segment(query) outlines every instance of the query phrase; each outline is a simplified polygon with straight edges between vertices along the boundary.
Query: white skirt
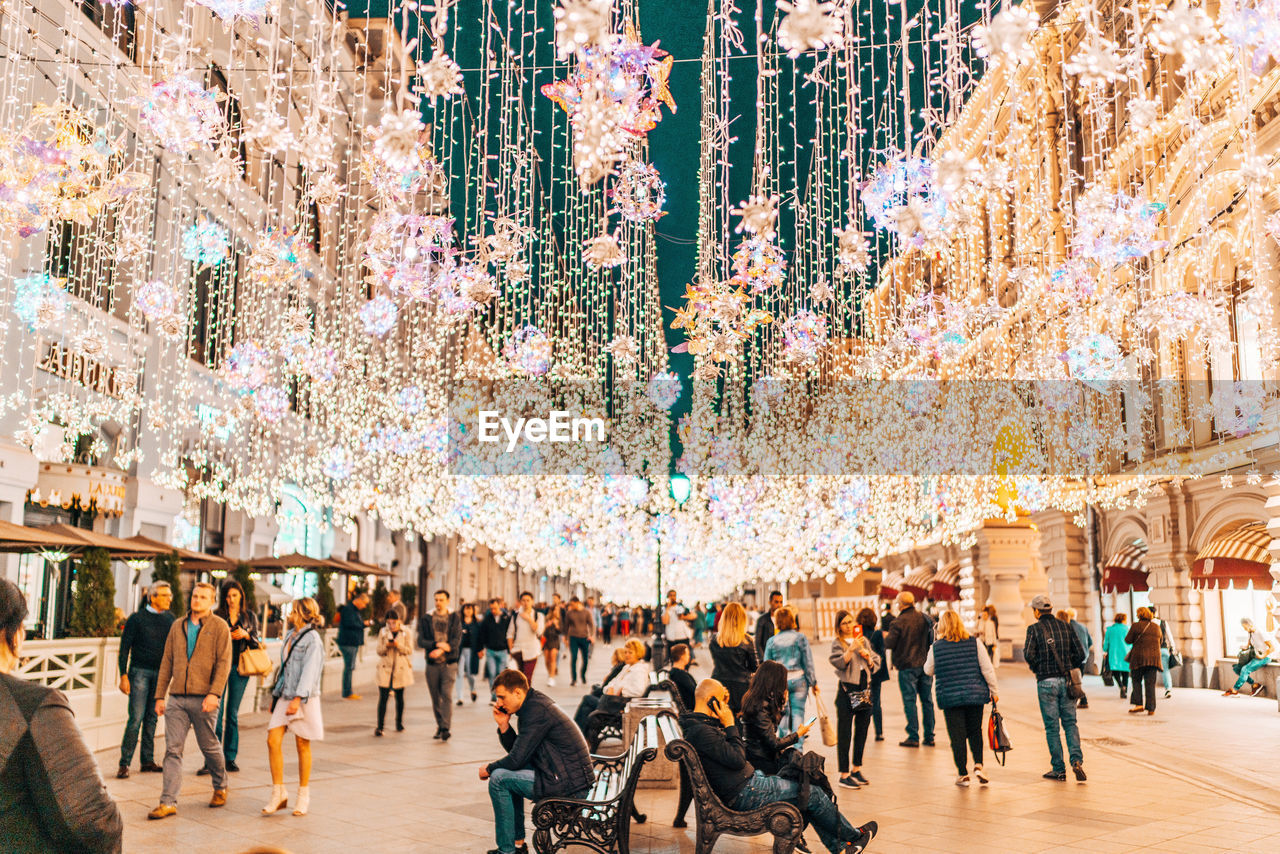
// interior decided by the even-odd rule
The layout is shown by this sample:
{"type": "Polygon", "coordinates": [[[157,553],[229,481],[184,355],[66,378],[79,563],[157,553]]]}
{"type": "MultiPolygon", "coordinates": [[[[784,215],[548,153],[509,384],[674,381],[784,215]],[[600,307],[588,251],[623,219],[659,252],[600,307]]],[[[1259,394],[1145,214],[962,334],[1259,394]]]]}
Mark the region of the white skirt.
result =
{"type": "Polygon", "coordinates": [[[296,736],[313,741],[324,740],[324,729],[320,698],[315,696],[302,703],[299,714],[292,716],[287,715],[289,701],[281,697],[277,700],[268,725],[268,730],[284,726],[296,736]]]}

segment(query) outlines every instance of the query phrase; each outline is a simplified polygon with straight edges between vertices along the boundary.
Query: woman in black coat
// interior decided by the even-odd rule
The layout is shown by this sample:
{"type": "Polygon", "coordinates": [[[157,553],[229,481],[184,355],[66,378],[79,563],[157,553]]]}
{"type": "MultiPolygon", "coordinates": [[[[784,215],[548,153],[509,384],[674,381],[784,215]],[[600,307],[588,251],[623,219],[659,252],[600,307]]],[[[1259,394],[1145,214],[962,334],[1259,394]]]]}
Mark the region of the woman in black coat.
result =
{"type": "Polygon", "coordinates": [[[23,593],[11,582],[0,578],[0,719],[5,725],[0,737],[0,850],[24,854],[56,854],[63,851],[85,854],[118,854],[122,849],[122,819],[103,782],[95,761],[75,723],[66,698],[61,691],[10,675],[19,658],[27,609],[23,593]]]}
{"type": "Polygon", "coordinates": [[[871,680],[872,721],[877,742],[883,741],[883,717],[881,701],[881,691],[883,683],[889,678],[884,634],[878,626],[875,612],[870,608],[863,608],[858,612],[856,620],[863,630],[863,635],[869,639],[873,651],[879,658],[880,664],[874,673],[871,680]]]}
{"type": "Polygon", "coordinates": [[[740,603],[732,602],[725,606],[716,636],[708,646],[714,665],[711,677],[721,683],[729,691],[731,711],[736,715],[740,712],[742,699],[759,664],[754,643],[746,636],[747,620],[746,612],[740,603]]]}
{"type": "Polygon", "coordinates": [[[786,736],[778,738],[778,726],[787,707],[787,669],[778,662],[764,661],[756,672],[743,699],[740,725],[743,731],[747,759],[755,769],[766,775],[776,776],[785,761],[787,752],[795,749],[796,743],[808,733],[813,724],[805,724],[786,736]]]}

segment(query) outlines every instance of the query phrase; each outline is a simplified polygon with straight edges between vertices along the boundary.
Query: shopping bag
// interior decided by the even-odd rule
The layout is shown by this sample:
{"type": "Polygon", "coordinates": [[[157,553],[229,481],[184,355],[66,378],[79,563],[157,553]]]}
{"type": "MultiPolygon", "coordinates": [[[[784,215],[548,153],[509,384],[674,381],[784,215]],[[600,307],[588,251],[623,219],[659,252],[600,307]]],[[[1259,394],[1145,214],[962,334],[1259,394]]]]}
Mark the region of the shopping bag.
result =
{"type": "Polygon", "coordinates": [[[998,762],[1003,766],[1005,762],[1005,753],[1012,749],[1010,741],[1003,724],[1003,717],[998,711],[997,706],[993,702],[988,725],[988,737],[989,747],[996,757],[998,762]]]}

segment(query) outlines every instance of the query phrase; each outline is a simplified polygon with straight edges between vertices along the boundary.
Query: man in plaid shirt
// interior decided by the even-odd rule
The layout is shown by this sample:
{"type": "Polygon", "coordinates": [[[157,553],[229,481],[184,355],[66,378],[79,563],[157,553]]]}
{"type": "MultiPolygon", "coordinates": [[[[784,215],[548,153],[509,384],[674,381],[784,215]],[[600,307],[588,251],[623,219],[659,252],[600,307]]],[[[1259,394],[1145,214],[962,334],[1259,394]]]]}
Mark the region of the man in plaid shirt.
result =
{"type": "Polygon", "coordinates": [[[1069,694],[1068,671],[1083,664],[1087,655],[1076,633],[1069,624],[1056,619],[1048,596],[1037,595],[1030,605],[1037,615],[1037,621],[1028,627],[1024,644],[1024,655],[1038,681],[1037,687],[1039,703],[1052,763],[1051,771],[1043,775],[1046,779],[1066,780],[1059,726],[1065,736],[1071,767],[1078,782],[1086,780],[1076,716],[1076,701],[1069,694]]]}

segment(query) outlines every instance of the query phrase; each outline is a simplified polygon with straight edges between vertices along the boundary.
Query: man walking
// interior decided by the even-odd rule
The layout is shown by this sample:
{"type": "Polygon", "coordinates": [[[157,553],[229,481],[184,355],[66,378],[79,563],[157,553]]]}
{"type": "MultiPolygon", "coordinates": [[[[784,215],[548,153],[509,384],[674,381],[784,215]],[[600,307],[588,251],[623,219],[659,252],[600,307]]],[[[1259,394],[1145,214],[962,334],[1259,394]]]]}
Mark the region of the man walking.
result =
{"type": "Polygon", "coordinates": [[[524,800],[551,797],[582,798],[593,782],[593,769],[586,742],[580,731],[562,710],[546,695],[533,689],[519,670],[504,670],[495,681],[496,701],[492,709],[500,741],[507,754],[505,758],[480,766],[479,779],[487,780],[494,813],[497,848],[489,854],[510,854],[528,850],[524,838],[524,800]],[[519,732],[510,725],[513,714],[519,717],[519,732]]]}
{"type": "Polygon", "coordinates": [[[339,629],[336,641],[343,658],[342,695],[344,699],[357,700],[362,699],[361,695],[355,694],[351,685],[359,651],[365,640],[365,631],[370,622],[364,618],[363,613],[370,600],[368,594],[362,591],[351,601],[338,608],[339,629]]]}
{"type": "Polygon", "coordinates": [[[131,760],[141,732],[140,768],[142,772],[158,773],[164,769],[153,761],[157,717],[155,711],[155,690],[167,638],[175,617],[169,610],[173,592],[167,582],[159,581],[152,584],[148,603],[126,621],[121,638],[118,658],[121,692],[129,696],[128,718],[121,745],[121,755],[117,778],[128,779],[131,760]]]}
{"type": "Polygon", "coordinates": [[[438,728],[433,738],[445,741],[449,741],[452,711],[451,696],[457,676],[457,665],[461,649],[462,627],[460,614],[449,610],[449,594],[444,590],[439,590],[434,594],[435,610],[418,621],[418,644],[426,652],[426,679],[438,728]]]}
{"type": "Polygon", "coordinates": [[[388,592],[387,605],[387,611],[384,615],[384,621],[388,614],[395,613],[402,624],[406,622],[407,616],[407,610],[405,605],[401,600],[401,592],[398,590],[391,590],[388,592]]]}
{"type": "Polygon", "coordinates": [[[1164,699],[1170,699],[1172,695],[1171,659],[1178,661],[1178,650],[1174,643],[1174,639],[1169,629],[1168,623],[1158,616],[1158,610],[1156,605],[1147,605],[1153,616],[1153,621],[1159,625],[1162,637],[1162,643],[1160,651],[1161,661],[1161,673],[1164,689],[1164,699]]]}
{"type": "Polygon", "coordinates": [[[477,655],[484,661],[484,675],[491,688],[491,701],[496,699],[493,692],[493,685],[498,675],[507,667],[509,659],[509,649],[507,637],[511,617],[503,610],[503,601],[496,597],[489,600],[489,609],[482,620],[478,630],[480,648],[477,655]]]}
{"type": "Polygon", "coordinates": [[[692,630],[691,625],[697,617],[685,606],[679,602],[676,590],[672,589],[667,592],[667,600],[663,610],[662,621],[664,628],[665,644],[667,649],[678,643],[683,643],[688,645],[692,654],[692,630]]]}
{"type": "Polygon", "coordinates": [[[761,614],[755,624],[755,644],[759,661],[765,660],[765,647],[768,641],[776,632],[773,617],[774,613],[785,604],[781,591],[772,591],[769,596],[768,610],[761,614]]]}
{"type": "Polygon", "coordinates": [[[195,585],[191,594],[189,615],[172,625],[166,639],[155,689],[155,713],[165,716],[166,748],[160,804],[148,814],[148,819],[162,819],[177,813],[176,804],[182,780],[182,757],[188,732],[193,729],[211,775],[214,791],[209,807],[221,807],[227,802],[227,776],[222,749],[215,730],[215,715],[231,669],[232,643],[228,624],[212,612],[216,600],[213,585],[201,582],[195,585]]]}
{"type": "Polygon", "coordinates": [[[933,678],[925,674],[923,668],[932,644],[933,627],[929,620],[914,607],[914,596],[905,590],[896,597],[899,612],[892,622],[885,636],[885,646],[892,650],[892,664],[898,671],[898,678],[906,719],[906,738],[899,746],[914,748],[920,745],[920,729],[915,702],[918,696],[924,728],[923,743],[927,746],[934,746],[935,716],[932,694],[933,678]]]}
{"type": "Polygon", "coordinates": [[[1051,759],[1051,770],[1042,776],[1047,779],[1066,780],[1059,726],[1065,736],[1072,770],[1078,781],[1086,781],[1076,717],[1076,703],[1069,693],[1069,671],[1084,660],[1084,651],[1079,639],[1068,623],[1056,618],[1049,597],[1037,594],[1030,605],[1037,615],[1036,622],[1028,626],[1024,646],[1024,655],[1037,680],[1037,693],[1051,759]]]}
{"type": "Polygon", "coordinates": [[[584,608],[581,601],[577,596],[572,596],[565,617],[566,632],[569,639],[571,686],[575,686],[580,679],[586,685],[586,671],[590,648],[594,635],[594,629],[589,612],[584,608]],[[577,666],[581,656],[581,668],[577,666]]]}

